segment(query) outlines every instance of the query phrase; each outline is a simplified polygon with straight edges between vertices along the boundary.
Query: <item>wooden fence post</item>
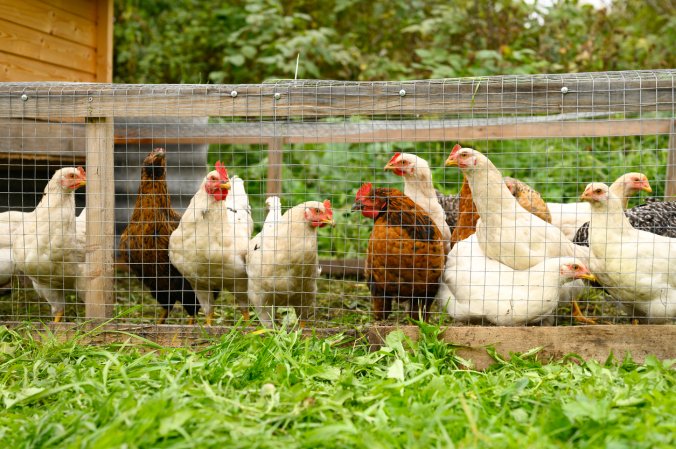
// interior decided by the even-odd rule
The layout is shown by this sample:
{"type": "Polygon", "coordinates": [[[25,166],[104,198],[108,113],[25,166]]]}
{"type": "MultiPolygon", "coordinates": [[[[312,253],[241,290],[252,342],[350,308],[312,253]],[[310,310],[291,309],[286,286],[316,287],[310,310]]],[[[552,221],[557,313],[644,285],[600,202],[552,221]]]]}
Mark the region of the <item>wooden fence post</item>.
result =
{"type": "Polygon", "coordinates": [[[85,298],[86,318],[91,319],[104,319],[112,317],[114,302],[114,196],[115,192],[114,179],[114,135],[113,118],[87,118],[86,127],[87,188],[86,197],[87,212],[86,261],[85,277],[86,283],[85,298]]]}
{"type": "Polygon", "coordinates": [[[269,140],[268,147],[268,171],[266,192],[267,196],[279,196],[282,192],[282,170],[283,156],[284,138],[280,137],[276,137],[269,140]]]}
{"type": "Polygon", "coordinates": [[[676,201],[676,120],[670,124],[669,137],[667,166],[665,186],[665,200],[670,201],[676,201]]]}

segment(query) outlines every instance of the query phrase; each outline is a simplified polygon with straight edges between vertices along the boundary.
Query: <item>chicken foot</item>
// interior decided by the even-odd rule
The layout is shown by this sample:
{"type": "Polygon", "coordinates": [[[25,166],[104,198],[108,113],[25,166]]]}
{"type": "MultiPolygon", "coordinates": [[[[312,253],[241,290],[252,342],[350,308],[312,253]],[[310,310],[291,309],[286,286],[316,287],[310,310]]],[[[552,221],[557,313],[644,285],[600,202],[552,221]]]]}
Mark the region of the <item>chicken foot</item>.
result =
{"type": "Polygon", "coordinates": [[[586,324],[596,324],[598,323],[594,320],[586,317],[581,310],[577,302],[573,300],[572,303],[572,314],[575,320],[578,322],[586,324]]]}
{"type": "Polygon", "coordinates": [[[165,308],[162,308],[161,310],[156,324],[158,325],[165,324],[167,318],[169,314],[169,309],[165,308]]]}

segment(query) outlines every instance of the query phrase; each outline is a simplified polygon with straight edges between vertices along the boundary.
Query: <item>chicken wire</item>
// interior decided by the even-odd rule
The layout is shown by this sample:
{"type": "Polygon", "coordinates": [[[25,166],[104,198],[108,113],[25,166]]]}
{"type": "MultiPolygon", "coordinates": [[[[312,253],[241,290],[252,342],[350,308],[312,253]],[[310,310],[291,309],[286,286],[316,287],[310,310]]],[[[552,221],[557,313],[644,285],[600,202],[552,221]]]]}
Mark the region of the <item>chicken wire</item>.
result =
{"type": "MultiPolygon", "coordinates": [[[[39,231],[2,213],[5,288],[0,304],[1,321],[53,320],[54,312],[45,296],[65,297],[64,322],[81,322],[93,317],[84,304],[90,297],[104,302],[107,317],[123,323],[157,324],[165,316],[155,296],[164,295],[194,303],[190,279],[183,289],[156,293],[140,280],[119,249],[119,242],[134,210],[144,159],[157,147],[166,151],[166,175],[171,206],[182,215],[218,160],[227,168],[229,178],[242,178],[254,227],[250,239],[260,233],[267,215],[266,198],[279,196],[283,213],[306,201],[330,201],[334,224],[283,238],[271,231],[271,252],[291,241],[315,251],[307,236],[317,232],[317,265],[286,286],[284,279],[298,263],[274,263],[264,253],[258,264],[276,269],[259,275],[258,292],[277,301],[272,317],[276,326],[297,324],[300,317],[307,327],[356,327],[374,324],[398,324],[410,321],[405,301],[396,301],[381,320],[374,317],[370,281],[363,272],[374,221],[351,209],[361,185],[404,190],[403,178],[384,168],[396,153],[415,154],[429,163],[434,187],[449,198],[459,193],[464,177],[459,169],[443,165],[457,143],[480,151],[505,175],[527,183],[547,201],[553,220],[564,204],[577,202],[589,182],[611,183],[625,172],[646,174],[653,192],[630,198],[629,208],[672,200],[675,194],[674,70],[611,73],[521,76],[402,82],[281,81],[259,85],[170,86],[102,85],[51,83],[0,83],[3,173],[2,211],[32,212],[43,197],[43,190],[57,168],[85,166],[88,182],[98,176],[115,176],[114,192],[77,188],[73,220],[89,201],[90,209],[100,206],[101,197],[114,194],[114,213],[96,212],[114,220],[114,248],[99,248],[113,228],[108,221],[62,245],[58,240],[78,227],[62,225],[57,212],[39,216],[39,231]],[[39,269],[16,261],[16,241],[30,241],[31,233],[40,235],[38,250],[25,249],[24,258],[53,253],[56,262],[41,263],[39,270],[52,270],[45,293],[33,289],[35,276],[21,271],[39,269]],[[79,295],[64,287],[58,271],[65,253],[71,266],[78,265],[79,295]],[[112,117],[113,140],[106,140],[87,132],[92,117],[112,117]],[[287,296],[316,281],[317,295],[294,308],[287,296]],[[96,145],[114,153],[114,170],[90,160],[96,145]],[[92,255],[95,250],[114,252],[113,269],[92,255]],[[92,292],[91,278],[103,275],[108,291],[92,292]]],[[[560,291],[552,306],[538,291],[523,299],[520,289],[536,287],[542,274],[536,266],[529,275],[515,275],[490,261],[468,271],[454,252],[443,256],[442,290],[453,275],[453,288],[472,288],[472,301],[447,301],[448,295],[430,293],[428,321],[453,325],[585,324],[572,316],[572,300],[560,291]],[[496,285],[501,287],[500,302],[491,301],[496,285]]],[[[589,287],[586,280],[577,301],[586,316],[599,323],[627,323],[647,321],[630,301],[618,302],[615,285],[589,287]]],[[[250,322],[258,326],[261,310],[234,297],[231,286],[211,286],[216,291],[212,324],[233,325],[251,313],[250,322]]],[[[164,323],[187,324],[194,322],[178,301],[164,323]]],[[[662,233],[674,232],[669,203],[657,209],[662,233]]],[[[661,287],[661,302],[673,310],[674,283],[661,287]]],[[[199,244],[219,238],[209,225],[200,231],[199,244]]],[[[404,294],[403,284],[387,276],[384,288],[404,294]]],[[[656,256],[638,252],[632,256],[641,266],[656,256]]],[[[485,255],[474,246],[466,246],[474,259],[485,255]]],[[[574,231],[586,220],[573,214],[574,231]]],[[[226,207],[219,212],[222,221],[232,219],[226,207]]],[[[207,324],[203,311],[198,313],[195,324],[207,324]]],[[[236,231],[228,227],[223,238],[231,241],[236,231]]],[[[673,272],[672,259],[666,258],[664,272],[673,272]]],[[[157,231],[145,230],[145,237],[158,240],[157,231]]],[[[152,223],[143,220],[131,222],[141,228],[152,223]]],[[[241,263],[249,261],[253,250],[247,249],[241,263]]],[[[241,294],[245,299],[252,289],[251,282],[241,294]]],[[[505,210],[495,215],[509,217],[513,211],[505,210]]],[[[577,260],[591,270],[591,260],[577,260]]],[[[206,260],[194,260],[193,266],[204,266],[206,260]]],[[[401,263],[384,269],[395,273],[401,263]]]]}

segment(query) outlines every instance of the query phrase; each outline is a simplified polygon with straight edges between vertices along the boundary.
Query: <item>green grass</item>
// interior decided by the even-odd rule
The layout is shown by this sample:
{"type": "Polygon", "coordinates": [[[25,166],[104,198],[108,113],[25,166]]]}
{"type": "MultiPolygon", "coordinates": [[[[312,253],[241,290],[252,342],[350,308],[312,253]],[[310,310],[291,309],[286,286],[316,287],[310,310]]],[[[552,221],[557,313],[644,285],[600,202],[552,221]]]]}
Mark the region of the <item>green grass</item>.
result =
{"type": "Polygon", "coordinates": [[[642,366],[629,360],[608,363],[584,362],[573,356],[562,362],[543,364],[536,360],[537,354],[514,356],[483,373],[462,368],[452,346],[437,341],[438,328],[425,326],[420,343],[412,343],[400,333],[391,333],[384,348],[370,353],[365,344],[340,335],[324,339],[301,337],[298,333],[270,332],[263,334],[242,334],[237,330],[198,350],[164,348],[148,343],[141,346],[120,345],[99,347],[80,344],[78,338],[60,344],[48,338],[41,343],[0,327],[0,441],[10,448],[190,448],[194,447],[269,448],[354,447],[362,448],[445,447],[668,448],[676,444],[676,406],[674,361],[660,361],[649,357],[642,366]]]}

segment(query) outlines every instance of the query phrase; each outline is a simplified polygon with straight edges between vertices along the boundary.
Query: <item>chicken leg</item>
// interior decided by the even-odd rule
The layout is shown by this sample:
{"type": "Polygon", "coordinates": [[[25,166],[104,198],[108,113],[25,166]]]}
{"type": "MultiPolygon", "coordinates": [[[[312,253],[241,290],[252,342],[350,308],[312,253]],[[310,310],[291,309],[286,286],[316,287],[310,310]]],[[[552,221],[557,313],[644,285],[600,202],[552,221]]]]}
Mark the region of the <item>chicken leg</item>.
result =
{"type": "Polygon", "coordinates": [[[167,318],[169,314],[169,309],[165,308],[161,308],[158,319],[156,324],[161,325],[161,324],[165,324],[167,318]]]}
{"type": "Polygon", "coordinates": [[[572,303],[572,314],[576,321],[586,324],[598,324],[595,320],[588,318],[583,314],[577,302],[578,301],[573,300],[572,303]]]}

